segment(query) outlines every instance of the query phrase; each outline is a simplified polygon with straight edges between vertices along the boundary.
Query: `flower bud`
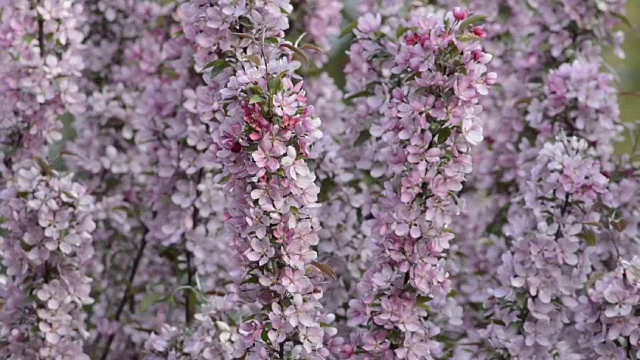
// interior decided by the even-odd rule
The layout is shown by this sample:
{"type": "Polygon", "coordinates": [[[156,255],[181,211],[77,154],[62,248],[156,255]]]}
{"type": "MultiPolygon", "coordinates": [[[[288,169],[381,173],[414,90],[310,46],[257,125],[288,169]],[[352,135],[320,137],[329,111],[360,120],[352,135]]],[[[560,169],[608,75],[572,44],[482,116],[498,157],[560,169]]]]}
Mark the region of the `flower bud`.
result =
{"type": "Polygon", "coordinates": [[[461,21],[465,20],[468,16],[468,11],[466,8],[462,7],[454,7],[453,12],[454,17],[456,20],[461,21]]]}
{"type": "Polygon", "coordinates": [[[485,38],[486,37],[486,33],[483,27],[481,26],[474,26],[472,29],[473,34],[481,38],[485,38]]]}

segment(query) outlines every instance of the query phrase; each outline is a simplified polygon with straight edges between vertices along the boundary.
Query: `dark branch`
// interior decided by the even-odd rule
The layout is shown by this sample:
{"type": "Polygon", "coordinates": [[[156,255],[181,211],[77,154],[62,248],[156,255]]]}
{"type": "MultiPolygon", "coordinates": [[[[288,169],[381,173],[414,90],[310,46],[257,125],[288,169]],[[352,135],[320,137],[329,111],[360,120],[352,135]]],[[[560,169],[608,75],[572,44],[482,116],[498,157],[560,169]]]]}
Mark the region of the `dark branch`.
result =
{"type": "MultiPolygon", "coordinates": [[[[134,280],[146,247],[147,243],[146,238],[147,230],[143,235],[141,244],[139,248],[130,273],[129,276],[125,291],[114,316],[114,320],[119,321],[127,301],[131,296],[134,280]]],[[[106,360],[110,350],[113,341],[115,337],[115,333],[110,335],[105,346],[104,352],[100,358],[102,360],[106,360]]],[[[97,341],[99,344],[99,336],[97,341]]]]}

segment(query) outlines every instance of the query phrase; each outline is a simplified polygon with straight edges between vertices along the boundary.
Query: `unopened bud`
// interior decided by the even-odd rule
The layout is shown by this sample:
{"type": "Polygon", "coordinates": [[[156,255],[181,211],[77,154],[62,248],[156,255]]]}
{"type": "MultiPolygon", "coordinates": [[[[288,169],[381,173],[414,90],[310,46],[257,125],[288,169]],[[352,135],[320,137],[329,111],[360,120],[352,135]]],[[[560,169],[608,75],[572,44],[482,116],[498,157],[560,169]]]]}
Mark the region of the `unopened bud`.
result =
{"type": "Polygon", "coordinates": [[[473,34],[481,38],[485,38],[486,36],[486,34],[483,27],[481,26],[474,26],[472,29],[473,34]]]}
{"type": "Polygon", "coordinates": [[[468,11],[466,8],[462,7],[454,7],[453,12],[454,17],[456,20],[461,21],[465,20],[468,16],[468,11]]]}

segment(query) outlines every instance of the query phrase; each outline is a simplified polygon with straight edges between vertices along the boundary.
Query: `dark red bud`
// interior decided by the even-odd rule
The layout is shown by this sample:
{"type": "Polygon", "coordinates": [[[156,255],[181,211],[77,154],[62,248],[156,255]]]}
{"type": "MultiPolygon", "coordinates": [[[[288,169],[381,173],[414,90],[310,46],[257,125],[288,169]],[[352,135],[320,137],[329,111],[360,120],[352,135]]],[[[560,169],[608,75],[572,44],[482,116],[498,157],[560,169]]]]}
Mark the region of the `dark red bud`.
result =
{"type": "Polygon", "coordinates": [[[240,143],[239,142],[235,142],[232,147],[231,150],[233,153],[237,153],[241,151],[242,149],[242,147],[240,143]]]}
{"type": "Polygon", "coordinates": [[[486,36],[486,32],[485,32],[483,27],[481,26],[474,26],[472,29],[473,34],[481,38],[485,38],[486,36]]]}

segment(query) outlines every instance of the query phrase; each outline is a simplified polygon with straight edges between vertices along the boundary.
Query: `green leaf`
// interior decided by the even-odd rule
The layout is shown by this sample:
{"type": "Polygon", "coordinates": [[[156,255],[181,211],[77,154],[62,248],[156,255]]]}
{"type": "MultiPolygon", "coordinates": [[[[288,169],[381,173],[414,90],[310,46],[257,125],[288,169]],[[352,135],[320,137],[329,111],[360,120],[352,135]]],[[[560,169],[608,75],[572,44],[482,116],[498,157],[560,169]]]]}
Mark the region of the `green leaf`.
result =
{"type": "Polygon", "coordinates": [[[198,303],[199,298],[203,300],[204,302],[204,297],[203,295],[199,290],[192,286],[186,285],[185,285],[177,287],[175,290],[174,289],[170,296],[171,298],[175,297],[176,294],[181,291],[188,291],[184,294],[190,299],[191,302],[192,300],[196,303],[198,303]]]}
{"type": "Polygon", "coordinates": [[[401,25],[400,25],[396,31],[396,37],[399,38],[403,36],[404,34],[410,30],[411,30],[411,28],[401,25]]]}
{"type": "Polygon", "coordinates": [[[140,302],[139,307],[139,312],[143,313],[155,304],[160,302],[166,299],[166,295],[161,294],[157,293],[150,293],[140,302]]]}
{"type": "Polygon", "coordinates": [[[524,105],[529,105],[532,101],[535,98],[531,96],[527,97],[524,97],[519,99],[515,104],[515,105],[526,104],[524,105]]]}
{"type": "Polygon", "coordinates": [[[485,15],[473,15],[471,16],[470,16],[461,23],[460,26],[461,29],[464,29],[471,25],[482,25],[488,17],[485,15]]]}
{"type": "Polygon", "coordinates": [[[585,288],[588,289],[592,288],[595,284],[595,282],[596,282],[603,277],[605,273],[602,271],[592,274],[591,276],[585,284],[585,288]]]}
{"type": "Polygon", "coordinates": [[[66,149],[62,149],[60,152],[60,155],[67,155],[77,157],[81,159],[83,159],[83,157],[76,153],[72,151],[66,149]]]}
{"type": "Polygon", "coordinates": [[[353,31],[357,26],[357,20],[353,20],[345,29],[343,29],[339,36],[339,38],[341,38],[353,32],[353,31]]]}
{"type": "Polygon", "coordinates": [[[266,43],[269,43],[273,45],[279,45],[280,41],[278,38],[274,37],[268,37],[264,39],[265,44],[266,43]]]}
{"type": "Polygon", "coordinates": [[[447,127],[443,128],[438,132],[438,134],[437,143],[440,144],[440,145],[445,143],[449,137],[451,133],[451,128],[447,127]]]}
{"type": "Polygon", "coordinates": [[[250,276],[250,277],[242,282],[241,281],[241,285],[250,284],[255,284],[259,283],[259,280],[257,276],[253,275],[250,276]]]}
{"type": "Polygon", "coordinates": [[[220,73],[230,65],[228,61],[224,59],[217,59],[219,60],[214,60],[206,65],[202,68],[202,72],[208,69],[211,69],[211,76],[214,76],[219,74],[220,73]]]}
{"type": "Polygon", "coordinates": [[[232,174],[229,174],[225,176],[218,181],[218,184],[224,184],[230,180],[232,176],[232,174]]]}
{"type": "Polygon", "coordinates": [[[248,60],[254,65],[256,66],[260,66],[261,64],[261,58],[254,54],[251,54],[244,57],[248,60]]]}
{"type": "Polygon", "coordinates": [[[171,67],[165,66],[163,64],[162,69],[163,71],[168,78],[174,80],[179,78],[179,75],[175,69],[171,67]]]}
{"type": "Polygon", "coordinates": [[[250,97],[249,104],[262,103],[265,99],[264,97],[258,94],[255,94],[250,97]]]}
{"type": "Polygon", "coordinates": [[[330,179],[326,178],[321,181],[320,188],[320,192],[318,196],[318,202],[323,203],[327,201],[332,191],[335,187],[335,183],[330,179]]]}
{"type": "Polygon", "coordinates": [[[483,39],[475,35],[466,33],[468,34],[464,34],[458,35],[456,37],[457,40],[462,42],[473,41],[481,40],[483,39]]]}
{"type": "Polygon", "coordinates": [[[517,330],[521,328],[523,323],[521,320],[517,320],[513,322],[507,327],[510,329],[517,330]]]}
{"type": "Polygon", "coordinates": [[[293,46],[297,48],[304,37],[308,33],[304,32],[303,33],[299,35],[297,39],[293,42],[293,46]]]}
{"type": "Polygon", "coordinates": [[[256,319],[257,314],[254,314],[250,315],[241,321],[243,322],[247,322],[253,320],[255,317],[256,319]]]}
{"type": "Polygon", "coordinates": [[[432,309],[428,304],[428,302],[432,300],[432,298],[427,296],[418,296],[417,301],[417,305],[431,313],[432,309]]]}
{"type": "Polygon", "coordinates": [[[354,144],[356,147],[361,145],[371,138],[371,134],[369,130],[368,129],[366,130],[362,130],[359,135],[354,144]]]}
{"type": "Polygon", "coordinates": [[[36,35],[34,34],[26,34],[23,38],[24,41],[28,44],[32,42],[32,41],[36,39],[36,35]]]}
{"type": "Polygon", "coordinates": [[[615,13],[611,12],[610,14],[619,19],[626,25],[630,27],[630,28],[634,28],[633,24],[631,22],[627,17],[622,14],[618,13],[615,13]]]}
{"type": "Polygon", "coordinates": [[[120,206],[115,207],[111,210],[116,211],[122,211],[126,213],[129,217],[133,218],[137,216],[136,212],[128,207],[122,205],[120,206]]]}
{"type": "Polygon", "coordinates": [[[597,241],[595,233],[591,230],[583,230],[579,235],[579,237],[583,238],[589,246],[595,246],[597,241]]]}
{"type": "Polygon", "coordinates": [[[374,94],[368,90],[365,90],[351,95],[345,98],[344,97],[344,102],[348,104],[350,104],[352,101],[353,100],[357,98],[369,96],[374,94]]]}
{"type": "Polygon", "coordinates": [[[249,34],[236,32],[232,32],[231,35],[234,35],[241,38],[248,39],[255,41],[255,38],[251,35],[249,34]]]}
{"type": "Polygon", "coordinates": [[[603,228],[603,225],[601,223],[595,222],[583,222],[584,225],[588,225],[600,228],[603,228]]]}
{"type": "Polygon", "coordinates": [[[226,66],[225,67],[229,65],[227,60],[223,59],[216,59],[218,60],[214,60],[205,65],[202,69],[203,71],[208,69],[222,66],[226,66]]]}
{"type": "Polygon", "coordinates": [[[280,73],[277,77],[270,77],[269,80],[269,90],[270,94],[274,94],[281,89],[281,81],[287,73],[283,72],[284,73],[280,73]]]}

